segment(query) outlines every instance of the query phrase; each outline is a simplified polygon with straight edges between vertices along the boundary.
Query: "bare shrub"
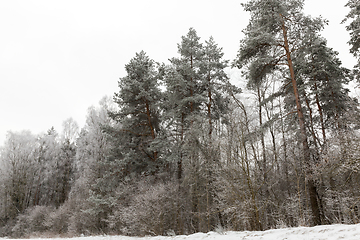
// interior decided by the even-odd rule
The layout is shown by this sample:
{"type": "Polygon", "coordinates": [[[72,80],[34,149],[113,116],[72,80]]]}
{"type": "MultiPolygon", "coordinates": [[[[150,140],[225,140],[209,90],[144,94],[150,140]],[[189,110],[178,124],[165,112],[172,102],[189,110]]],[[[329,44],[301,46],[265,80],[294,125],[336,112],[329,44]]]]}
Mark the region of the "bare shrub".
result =
{"type": "Polygon", "coordinates": [[[27,209],[25,213],[18,216],[17,221],[15,225],[12,230],[12,235],[16,237],[21,237],[28,236],[33,233],[38,232],[44,232],[50,229],[49,228],[49,227],[46,223],[47,216],[53,211],[53,207],[43,206],[34,206],[34,207],[27,209]]]}
{"type": "Polygon", "coordinates": [[[70,212],[66,205],[63,205],[51,212],[46,216],[44,225],[48,227],[54,234],[63,234],[67,233],[68,229],[68,220],[70,216],[70,212]]]}
{"type": "MultiPolygon", "coordinates": [[[[113,230],[122,234],[142,236],[147,235],[165,235],[170,232],[173,232],[176,217],[177,209],[175,200],[176,188],[177,190],[176,184],[170,183],[157,183],[155,184],[145,180],[146,181],[141,181],[136,184],[136,192],[132,196],[129,202],[124,205],[124,203],[119,202],[113,214],[109,218],[110,225],[113,230]]],[[[124,189],[118,189],[119,193],[124,195],[124,189]]],[[[129,190],[133,188],[128,188],[125,190],[129,190]]]]}

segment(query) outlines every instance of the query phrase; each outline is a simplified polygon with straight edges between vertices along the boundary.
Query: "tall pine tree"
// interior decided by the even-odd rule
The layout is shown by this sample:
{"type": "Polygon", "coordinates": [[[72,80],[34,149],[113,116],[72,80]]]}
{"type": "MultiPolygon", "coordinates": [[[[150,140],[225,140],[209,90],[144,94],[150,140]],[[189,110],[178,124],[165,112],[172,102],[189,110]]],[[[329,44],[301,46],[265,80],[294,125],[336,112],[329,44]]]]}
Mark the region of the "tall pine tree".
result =
{"type": "Polygon", "coordinates": [[[157,68],[156,63],[148,57],[144,51],[140,51],[125,67],[128,76],[120,78],[119,85],[120,91],[114,95],[114,102],[117,103],[120,110],[116,112],[113,112],[109,115],[120,124],[122,128],[115,130],[116,137],[119,141],[117,152],[118,155],[113,157],[119,159],[122,164],[124,174],[135,173],[153,174],[158,171],[161,164],[161,155],[159,147],[157,144],[157,138],[160,132],[160,110],[161,92],[159,86],[159,74],[157,68]]]}
{"type": "Polygon", "coordinates": [[[321,224],[320,211],[318,200],[316,187],[311,166],[312,162],[308,140],[308,135],[305,122],[304,111],[301,96],[299,93],[297,76],[295,74],[293,61],[294,53],[304,46],[304,39],[307,39],[308,35],[319,31],[323,28],[324,22],[321,18],[313,19],[302,14],[304,2],[303,0],[292,0],[288,1],[272,0],[252,0],[243,5],[246,11],[250,12],[251,16],[250,23],[244,31],[245,37],[241,44],[237,59],[234,65],[240,68],[248,66],[250,78],[254,81],[259,81],[267,75],[277,70],[279,70],[287,76],[292,87],[294,100],[295,100],[297,116],[300,132],[303,156],[307,178],[307,186],[310,198],[313,223],[315,225],[321,224]]]}
{"type": "Polygon", "coordinates": [[[199,115],[202,104],[205,100],[203,95],[204,91],[200,73],[201,60],[203,59],[203,49],[202,44],[198,41],[200,40],[194,28],[190,28],[186,36],[182,36],[182,40],[180,44],[178,44],[178,51],[180,57],[170,59],[171,65],[167,67],[164,79],[166,90],[165,94],[167,100],[164,105],[166,110],[166,118],[170,119],[172,126],[175,144],[179,148],[176,150],[171,152],[172,157],[177,159],[177,177],[180,181],[183,176],[183,158],[188,154],[186,148],[190,147],[186,143],[189,131],[199,115]]]}

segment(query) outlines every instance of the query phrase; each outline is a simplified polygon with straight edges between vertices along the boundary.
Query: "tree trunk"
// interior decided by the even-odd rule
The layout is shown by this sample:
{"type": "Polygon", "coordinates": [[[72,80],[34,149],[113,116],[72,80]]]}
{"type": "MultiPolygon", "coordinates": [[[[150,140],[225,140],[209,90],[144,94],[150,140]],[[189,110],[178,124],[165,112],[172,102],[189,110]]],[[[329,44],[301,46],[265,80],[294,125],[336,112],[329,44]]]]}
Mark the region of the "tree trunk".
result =
{"type": "Polygon", "coordinates": [[[287,31],[284,20],[282,22],[282,28],[284,40],[284,46],[286,53],[288,65],[291,77],[291,82],[293,87],[295,100],[296,102],[298,117],[300,128],[301,138],[303,149],[303,154],[306,171],[306,178],[310,200],[311,207],[312,213],[313,225],[321,225],[320,210],[317,199],[317,190],[315,185],[315,181],[313,180],[311,164],[311,159],[309,145],[308,145],[306,129],[305,124],[305,120],[302,109],[296,80],[291,57],[291,52],[288,41],[287,36],[287,31]]]}
{"type": "Polygon", "coordinates": [[[323,148],[326,148],[326,134],[324,121],[322,107],[320,103],[319,97],[317,91],[318,93],[317,82],[316,84],[316,79],[314,76],[314,90],[316,94],[315,95],[315,99],[318,109],[320,120],[321,127],[323,138],[323,148]]]}
{"type": "MultiPolygon", "coordinates": [[[[263,130],[259,130],[261,131],[260,134],[262,150],[262,171],[265,189],[265,194],[266,196],[267,188],[267,164],[266,153],[265,138],[263,130]]],[[[260,129],[261,129],[263,124],[262,115],[262,104],[261,106],[262,98],[262,94],[260,90],[260,86],[257,86],[257,90],[259,109],[258,108],[259,121],[260,129]]]]}
{"type": "MultiPolygon", "coordinates": [[[[149,103],[150,102],[146,99],[144,99],[146,108],[146,112],[147,116],[148,126],[149,126],[152,140],[155,140],[156,136],[156,133],[153,125],[151,119],[151,111],[149,103]]],[[[158,151],[154,151],[151,157],[153,162],[156,162],[157,160],[158,151]]]]}

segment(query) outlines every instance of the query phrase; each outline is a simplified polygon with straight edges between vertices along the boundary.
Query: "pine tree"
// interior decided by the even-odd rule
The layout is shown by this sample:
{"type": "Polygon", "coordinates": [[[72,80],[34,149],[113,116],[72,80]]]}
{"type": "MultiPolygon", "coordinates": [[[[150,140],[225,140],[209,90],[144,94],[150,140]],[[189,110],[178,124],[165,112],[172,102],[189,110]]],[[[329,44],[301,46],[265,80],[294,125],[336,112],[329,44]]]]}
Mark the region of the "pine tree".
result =
{"type": "MultiPolygon", "coordinates": [[[[199,150],[197,146],[198,138],[197,131],[199,130],[198,125],[201,118],[201,110],[206,99],[200,68],[204,53],[202,45],[195,29],[190,28],[186,36],[182,36],[181,42],[178,46],[179,57],[170,59],[171,65],[166,68],[164,80],[166,91],[165,93],[166,99],[164,106],[165,112],[165,118],[169,119],[171,132],[169,132],[174,147],[170,150],[169,158],[175,160],[176,165],[177,179],[179,184],[182,188],[181,195],[186,191],[188,196],[182,195],[184,199],[178,199],[183,202],[186,197],[189,201],[189,211],[193,213],[190,216],[190,223],[193,227],[192,231],[196,232],[199,231],[199,224],[198,205],[198,180],[199,150]],[[183,180],[194,182],[191,186],[183,180]]],[[[179,218],[177,220],[180,235],[183,233],[184,224],[183,219],[179,218]]],[[[179,208],[179,216],[183,214],[179,208]]]]}
{"type": "Polygon", "coordinates": [[[165,118],[170,119],[174,131],[171,135],[175,136],[174,140],[176,141],[175,145],[180,147],[176,150],[171,152],[171,158],[177,159],[177,178],[181,181],[183,174],[183,157],[187,154],[185,148],[187,148],[185,143],[190,129],[192,129],[194,123],[200,111],[202,105],[205,100],[203,85],[200,74],[200,66],[203,56],[203,49],[202,45],[199,41],[200,39],[194,29],[190,28],[186,36],[182,36],[182,40],[178,47],[179,58],[174,58],[170,59],[171,65],[166,68],[164,80],[166,88],[165,97],[167,100],[165,103],[166,114],[165,118]]]}
{"type": "Polygon", "coordinates": [[[161,164],[161,155],[159,147],[157,144],[157,138],[160,132],[160,111],[159,106],[161,102],[161,92],[159,86],[159,74],[157,70],[156,63],[148,57],[144,51],[140,51],[125,67],[128,75],[120,79],[119,84],[120,91],[114,95],[114,100],[118,105],[120,110],[117,112],[113,112],[109,115],[121,125],[121,129],[115,131],[117,135],[116,137],[121,142],[116,151],[119,155],[113,158],[120,158],[125,171],[124,174],[135,173],[149,173],[153,174],[158,171],[161,164]]]}
{"type": "Polygon", "coordinates": [[[296,74],[300,80],[302,93],[306,99],[306,103],[309,110],[309,116],[312,127],[321,129],[322,139],[314,139],[314,142],[317,142],[321,145],[326,145],[326,129],[341,130],[346,124],[346,119],[343,117],[344,113],[352,109],[357,104],[349,95],[349,91],[345,86],[351,81],[350,70],[341,66],[341,62],[336,51],[328,47],[326,40],[319,36],[313,36],[308,42],[307,48],[297,54],[297,61],[295,61],[295,68],[296,74]],[[312,105],[317,112],[312,119],[312,105]]]}
{"type": "Polygon", "coordinates": [[[224,54],[221,49],[211,36],[208,41],[205,41],[204,54],[201,64],[201,76],[204,88],[204,94],[207,98],[204,102],[205,106],[202,111],[206,117],[203,118],[204,123],[202,124],[204,133],[198,135],[202,136],[199,146],[204,159],[203,163],[200,168],[201,170],[203,180],[201,183],[202,187],[205,191],[202,202],[206,202],[206,209],[207,213],[206,222],[206,231],[213,230],[218,225],[222,224],[222,218],[221,213],[215,199],[217,199],[218,188],[216,182],[218,178],[218,167],[221,161],[221,157],[219,147],[219,130],[215,127],[225,123],[226,121],[225,117],[229,109],[229,92],[235,87],[230,84],[229,79],[224,69],[228,66],[228,61],[223,59],[224,54]]]}
{"type": "Polygon", "coordinates": [[[347,4],[345,6],[350,8],[350,11],[346,16],[342,22],[343,23],[347,22],[347,21],[351,20],[351,22],[346,26],[346,30],[349,31],[350,35],[350,39],[348,43],[350,46],[350,53],[352,53],[354,57],[356,57],[358,61],[356,65],[354,70],[355,76],[356,77],[358,81],[360,81],[360,77],[359,73],[360,69],[360,54],[359,56],[360,50],[360,1],[358,0],[349,0],[347,4]]]}
{"type": "Polygon", "coordinates": [[[299,93],[297,76],[295,75],[293,61],[294,53],[303,47],[305,43],[300,39],[307,39],[307,36],[322,29],[324,24],[323,19],[313,19],[306,16],[302,13],[304,1],[300,0],[283,1],[277,0],[252,0],[243,5],[246,11],[250,12],[251,16],[250,22],[248,26],[244,31],[245,35],[245,39],[241,41],[241,45],[237,59],[234,65],[240,68],[248,65],[250,79],[254,81],[261,81],[266,75],[279,70],[289,77],[295,99],[302,146],[303,158],[306,165],[307,177],[307,185],[309,193],[313,220],[314,225],[321,224],[320,213],[315,182],[312,176],[311,163],[312,163],[309,146],[304,114],[301,97],[299,93]]]}
{"type": "Polygon", "coordinates": [[[220,120],[226,113],[228,109],[228,105],[229,101],[228,96],[226,96],[227,91],[233,86],[229,83],[229,79],[224,69],[228,66],[228,60],[224,60],[223,57],[224,54],[221,47],[220,49],[214,40],[211,36],[208,41],[205,41],[206,44],[204,48],[204,55],[202,63],[203,84],[206,92],[207,92],[206,108],[207,114],[207,118],[209,126],[209,139],[212,139],[214,121],[220,120]]]}

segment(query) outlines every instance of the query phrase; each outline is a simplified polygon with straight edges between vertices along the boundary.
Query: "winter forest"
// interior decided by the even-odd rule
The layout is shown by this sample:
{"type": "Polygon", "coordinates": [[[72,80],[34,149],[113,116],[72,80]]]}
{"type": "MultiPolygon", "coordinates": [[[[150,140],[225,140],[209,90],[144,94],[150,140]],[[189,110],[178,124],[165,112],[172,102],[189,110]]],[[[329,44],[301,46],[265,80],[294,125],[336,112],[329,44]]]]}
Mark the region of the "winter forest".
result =
{"type": "Polygon", "coordinates": [[[238,231],[249,230],[264,230],[286,226],[310,226],[340,223],[360,223],[360,110],[358,100],[351,95],[349,84],[358,85],[360,77],[360,1],[350,0],[347,4],[349,12],[342,22],[350,35],[349,50],[359,62],[352,70],[343,67],[336,50],[327,46],[327,39],[321,36],[321,31],[327,23],[326,19],[305,15],[303,11],[304,0],[249,0],[242,8],[250,14],[250,20],[240,42],[236,59],[226,60],[221,48],[212,37],[203,40],[192,27],[187,33],[179,33],[178,56],[169,56],[169,64],[159,63],[146,54],[146,49],[135,54],[125,67],[127,74],[120,77],[113,97],[104,97],[97,107],[89,107],[86,124],[81,130],[72,118],[64,121],[62,133],[51,127],[45,134],[35,135],[28,131],[9,132],[0,153],[0,236],[25,237],[37,234],[48,236],[68,236],[106,234],[116,234],[136,236],[188,234],[222,229],[238,231]],[[230,68],[241,70],[235,85],[228,73],[230,68]]]}

